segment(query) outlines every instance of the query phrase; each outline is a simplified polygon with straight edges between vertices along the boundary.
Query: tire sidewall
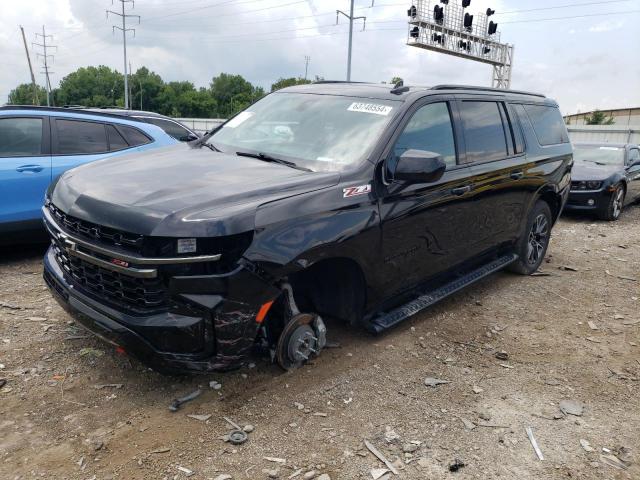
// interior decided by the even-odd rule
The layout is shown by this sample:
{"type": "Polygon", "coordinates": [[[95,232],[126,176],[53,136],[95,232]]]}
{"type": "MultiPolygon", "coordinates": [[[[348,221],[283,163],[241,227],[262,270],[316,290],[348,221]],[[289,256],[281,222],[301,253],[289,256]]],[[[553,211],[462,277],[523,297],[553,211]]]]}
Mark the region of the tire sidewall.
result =
{"type": "Polygon", "coordinates": [[[517,243],[516,253],[519,258],[512,265],[511,270],[524,275],[529,275],[535,272],[540,266],[544,260],[550,242],[551,230],[553,224],[551,210],[548,204],[542,200],[538,200],[529,212],[525,229],[521,237],[517,243]],[[527,260],[528,237],[535,220],[540,214],[544,214],[548,224],[548,231],[545,244],[542,253],[535,264],[530,264],[527,260]]]}

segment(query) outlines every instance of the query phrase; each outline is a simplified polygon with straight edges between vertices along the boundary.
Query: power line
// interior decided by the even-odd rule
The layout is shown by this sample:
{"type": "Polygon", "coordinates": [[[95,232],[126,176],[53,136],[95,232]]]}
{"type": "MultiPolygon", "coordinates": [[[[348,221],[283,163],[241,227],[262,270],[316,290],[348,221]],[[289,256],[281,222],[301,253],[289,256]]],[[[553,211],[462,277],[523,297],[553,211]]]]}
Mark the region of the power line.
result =
{"type": "Polygon", "coordinates": [[[638,13],[640,10],[628,10],[630,11],[608,12],[592,14],[574,15],[570,16],[556,17],[537,19],[506,21],[501,22],[501,24],[524,23],[541,22],[548,21],[561,20],[590,17],[615,15],[622,14],[638,13]]]}
{"type": "Polygon", "coordinates": [[[36,53],[36,57],[41,57],[43,60],[43,64],[44,72],[40,72],[45,75],[45,86],[47,97],[47,106],[50,106],[51,85],[50,80],[50,74],[54,73],[49,70],[48,58],[51,57],[53,63],[54,55],[48,54],[48,49],[57,49],[57,46],[53,45],[47,45],[47,38],[53,38],[53,35],[47,35],[45,31],[45,27],[43,24],[42,29],[42,34],[36,33],[36,39],[41,36],[43,44],[36,43],[32,43],[32,46],[37,46],[43,48],[42,53],[36,53]]]}
{"type": "Polygon", "coordinates": [[[117,29],[122,31],[123,39],[124,65],[124,108],[129,110],[129,103],[128,80],[126,40],[126,35],[128,31],[133,31],[135,37],[135,29],[127,28],[126,25],[126,19],[132,17],[138,18],[138,23],[140,23],[140,16],[138,15],[125,14],[125,3],[132,3],[132,9],[135,5],[134,0],[118,0],[121,4],[122,13],[115,12],[111,10],[105,10],[108,18],[109,13],[121,17],[122,21],[122,27],[116,26],[112,26],[113,32],[117,29]]]}
{"type": "Polygon", "coordinates": [[[560,9],[577,7],[597,5],[617,3],[625,3],[634,0],[610,0],[606,1],[600,1],[581,3],[569,4],[547,7],[542,7],[530,9],[517,10],[500,12],[496,12],[495,15],[510,14],[524,13],[538,11],[560,9]]]}

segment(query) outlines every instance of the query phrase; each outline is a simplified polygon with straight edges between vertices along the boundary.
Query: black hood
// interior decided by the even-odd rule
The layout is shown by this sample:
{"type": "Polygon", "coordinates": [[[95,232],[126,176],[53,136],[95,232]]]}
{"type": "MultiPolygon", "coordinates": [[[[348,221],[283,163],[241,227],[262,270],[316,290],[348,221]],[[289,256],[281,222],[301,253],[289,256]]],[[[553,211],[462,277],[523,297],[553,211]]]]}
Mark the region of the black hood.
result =
{"type": "Polygon", "coordinates": [[[573,166],[571,175],[573,181],[586,181],[590,180],[599,181],[605,180],[618,173],[622,173],[624,170],[624,165],[601,165],[591,162],[586,162],[576,161],[573,166]]]}
{"type": "Polygon", "coordinates": [[[66,172],[55,187],[51,197],[52,203],[70,215],[94,223],[138,234],[164,236],[213,236],[233,234],[254,229],[255,209],[263,203],[332,186],[338,183],[340,177],[338,173],[305,172],[281,165],[250,158],[214,152],[207,148],[194,149],[183,143],[174,146],[102,160],[66,172]]]}

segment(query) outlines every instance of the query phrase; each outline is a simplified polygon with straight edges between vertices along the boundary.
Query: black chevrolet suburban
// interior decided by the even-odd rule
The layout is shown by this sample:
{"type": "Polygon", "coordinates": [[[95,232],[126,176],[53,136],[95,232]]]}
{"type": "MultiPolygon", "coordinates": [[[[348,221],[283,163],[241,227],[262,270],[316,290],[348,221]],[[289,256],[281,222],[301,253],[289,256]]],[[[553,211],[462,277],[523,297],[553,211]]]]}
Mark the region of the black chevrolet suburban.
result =
{"type": "Polygon", "coordinates": [[[322,82],[284,89],[270,94],[204,137],[188,144],[96,162],[67,172],[49,190],[42,213],[53,243],[44,258],[44,279],[61,305],[85,328],[162,372],[227,370],[242,365],[253,347],[267,353],[285,369],[294,368],[320,353],[326,342],[325,318],[347,322],[378,333],[481,278],[504,268],[526,275],[535,271],[543,260],[552,228],[566,201],[571,184],[572,150],[557,104],[539,94],[443,84],[432,88],[336,82],[322,82]]]}

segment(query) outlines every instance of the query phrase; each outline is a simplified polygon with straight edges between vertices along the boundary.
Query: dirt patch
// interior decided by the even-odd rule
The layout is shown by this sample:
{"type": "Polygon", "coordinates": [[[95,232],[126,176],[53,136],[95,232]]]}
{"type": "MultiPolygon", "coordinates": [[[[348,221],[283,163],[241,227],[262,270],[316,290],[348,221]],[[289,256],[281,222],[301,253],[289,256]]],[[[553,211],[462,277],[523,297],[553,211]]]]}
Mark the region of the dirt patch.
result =
{"type": "Polygon", "coordinates": [[[522,277],[504,273],[495,274],[378,337],[329,323],[329,338],[341,347],[327,350],[312,364],[288,374],[260,358],[254,360],[256,366],[231,373],[192,377],[162,377],[79,330],[50,296],[41,277],[41,248],[0,254],[0,377],[8,381],[0,391],[0,478],[137,479],[162,478],[214,478],[226,473],[237,479],[287,478],[301,469],[298,479],[312,469],[333,479],[369,479],[371,469],[385,467],[363,445],[366,438],[400,469],[398,478],[529,478],[640,479],[640,208],[631,208],[615,224],[574,217],[562,220],[555,228],[543,276],[522,277]],[[236,447],[220,439],[231,429],[222,416],[256,427],[245,444],[236,447]],[[167,409],[173,399],[201,387],[203,394],[174,414],[167,409]],[[579,401],[583,415],[562,414],[558,404],[563,400],[579,401]],[[606,464],[601,455],[616,455],[630,462],[626,470],[606,464]],[[524,429],[530,427],[545,459],[539,461],[524,429]],[[435,387],[424,386],[426,376],[449,381],[435,387]],[[212,379],[223,384],[219,391],[208,387],[212,379]],[[457,460],[465,464],[455,472],[448,470],[457,460]],[[191,414],[212,416],[207,420],[190,418],[191,414]]]}

